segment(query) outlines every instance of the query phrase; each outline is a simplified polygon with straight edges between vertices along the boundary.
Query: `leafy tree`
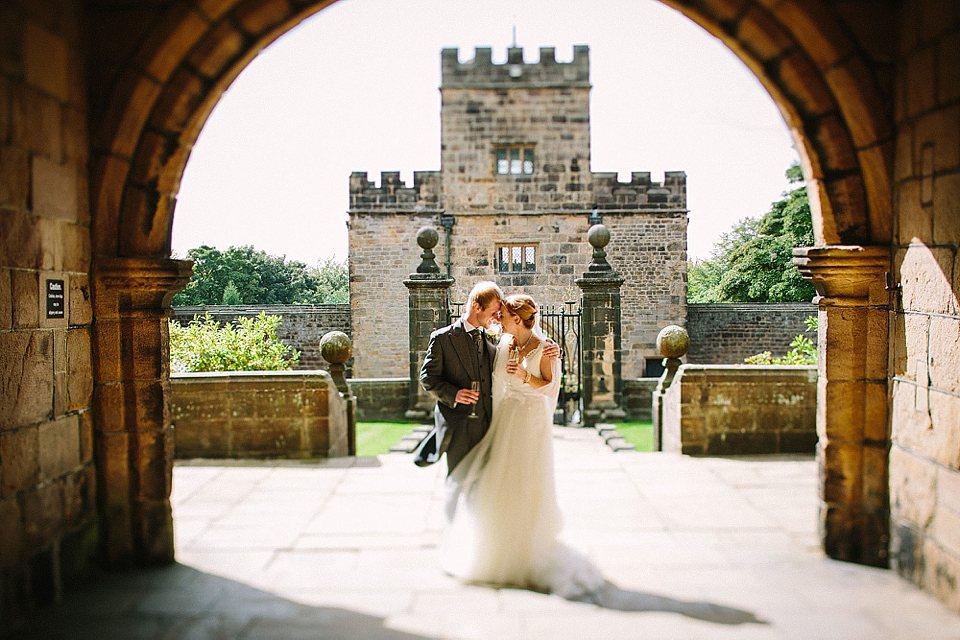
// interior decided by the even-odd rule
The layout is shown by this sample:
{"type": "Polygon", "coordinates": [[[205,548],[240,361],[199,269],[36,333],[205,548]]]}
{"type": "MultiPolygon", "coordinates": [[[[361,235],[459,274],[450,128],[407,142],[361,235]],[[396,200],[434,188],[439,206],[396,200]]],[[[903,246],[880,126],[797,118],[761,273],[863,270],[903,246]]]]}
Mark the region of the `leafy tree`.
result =
{"type": "Polygon", "coordinates": [[[236,323],[220,327],[217,321],[208,313],[201,319],[196,318],[186,327],[170,322],[170,351],[171,369],[176,372],[283,370],[290,369],[298,363],[300,353],[284,344],[277,337],[276,332],[281,320],[280,316],[268,316],[262,312],[257,318],[240,317],[236,323]]]}
{"type": "MultiPolygon", "coordinates": [[[[688,268],[688,302],[787,302],[808,301],[813,298],[815,291],[812,284],[802,278],[792,261],[792,248],[812,245],[814,241],[811,215],[806,188],[801,186],[784,193],[782,199],[772,204],[771,210],[760,219],[744,218],[729,232],[722,235],[709,260],[690,264],[688,268]]],[[[799,165],[795,164],[785,172],[793,184],[802,180],[799,165]]]]}
{"type": "Polygon", "coordinates": [[[173,300],[174,306],[227,304],[315,304],[349,301],[349,279],[346,265],[330,258],[318,268],[310,268],[302,262],[269,255],[250,246],[231,247],[225,251],[204,245],[188,251],[186,258],[194,261],[194,274],[184,291],[178,293],[173,300]]]}
{"type": "Polygon", "coordinates": [[[239,292],[233,282],[231,280],[225,288],[223,294],[222,304],[227,305],[236,305],[241,303],[241,300],[239,292]]]}

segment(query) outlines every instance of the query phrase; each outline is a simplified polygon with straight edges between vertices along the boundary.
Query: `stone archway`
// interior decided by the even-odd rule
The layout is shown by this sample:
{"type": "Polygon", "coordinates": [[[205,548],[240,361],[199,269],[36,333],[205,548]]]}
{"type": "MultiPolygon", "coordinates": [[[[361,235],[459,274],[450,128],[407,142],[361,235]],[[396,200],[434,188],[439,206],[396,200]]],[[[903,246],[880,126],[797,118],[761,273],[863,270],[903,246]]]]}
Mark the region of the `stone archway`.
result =
{"type": "MultiPolygon", "coordinates": [[[[100,496],[109,557],[113,563],[171,561],[173,550],[169,500],[171,459],[166,321],[171,296],[187,282],[188,264],[168,258],[175,199],[190,150],[218,97],[255,54],[299,22],[331,3],[327,0],[192,0],[140,10],[136,20],[109,4],[89,7],[91,23],[147,26],[115,33],[91,45],[91,145],[95,322],[94,403],[100,496]]],[[[748,65],[773,96],[795,138],[810,189],[818,244],[855,248],[808,252],[803,260],[821,291],[821,400],[820,417],[824,544],[831,556],[883,565],[886,551],[886,441],[864,433],[863,418],[886,431],[886,394],[881,407],[873,390],[886,382],[886,303],[875,285],[889,269],[889,249],[891,234],[892,123],[885,107],[892,89],[876,77],[883,41],[865,7],[863,15],[838,14],[826,0],[663,0],[724,41],[748,65]],[[844,286],[851,269],[859,274],[859,287],[844,286]],[[865,339],[854,345],[843,340],[853,333],[865,339]],[[852,394],[853,400],[836,402],[840,394],[852,394]]]]}

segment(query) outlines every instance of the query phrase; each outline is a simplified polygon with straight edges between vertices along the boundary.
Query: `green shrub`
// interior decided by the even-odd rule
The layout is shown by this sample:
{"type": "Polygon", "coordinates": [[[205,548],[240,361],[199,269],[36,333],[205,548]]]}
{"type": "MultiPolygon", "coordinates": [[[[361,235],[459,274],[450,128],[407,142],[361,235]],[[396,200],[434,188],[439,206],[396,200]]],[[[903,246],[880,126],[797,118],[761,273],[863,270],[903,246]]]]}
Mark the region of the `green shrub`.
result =
{"type": "Polygon", "coordinates": [[[220,327],[215,319],[207,312],[201,321],[197,317],[185,328],[176,323],[170,323],[170,351],[171,369],[176,372],[287,370],[298,364],[300,353],[280,341],[275,334],[281,321],[281,316],[268,316],[262,312],[255,318],[239,318],[237,323],[220,327]]]}
{"type": "MultiPolygon", "coordinates": [[[[782,358],[773,358],[771,352],[766,351],[744,359],[746,364],[775,364],[808,365],[817,364],[817,346],[814,341],[801,334],[796,336],[791,343],[791,348],[782,358]]],[[[805,323],[808,332],[816,332],[818,327],[818,319],[812,316],[805,319],[805,323]]]]}

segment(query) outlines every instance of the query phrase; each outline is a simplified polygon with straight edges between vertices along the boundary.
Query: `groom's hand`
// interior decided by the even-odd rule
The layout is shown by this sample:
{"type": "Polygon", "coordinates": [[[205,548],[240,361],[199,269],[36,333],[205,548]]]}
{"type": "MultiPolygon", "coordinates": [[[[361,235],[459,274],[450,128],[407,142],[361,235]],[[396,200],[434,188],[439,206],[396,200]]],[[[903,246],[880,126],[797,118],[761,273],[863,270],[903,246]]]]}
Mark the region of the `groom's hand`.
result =
{"type": "Polygon", "coordinates": [[[546,343],[544,347],[543,355],[549,358],[558,358],[562,357],[560,347],[551,339],[547,338],[546,343]]]}
{"type": "Polygon", "coordinates": [[[468,405],[476,403],[479,399],[479,392],[464,388],[458,391],[455,397],[455,402],[458,404],[463,404],[468,405]]]}

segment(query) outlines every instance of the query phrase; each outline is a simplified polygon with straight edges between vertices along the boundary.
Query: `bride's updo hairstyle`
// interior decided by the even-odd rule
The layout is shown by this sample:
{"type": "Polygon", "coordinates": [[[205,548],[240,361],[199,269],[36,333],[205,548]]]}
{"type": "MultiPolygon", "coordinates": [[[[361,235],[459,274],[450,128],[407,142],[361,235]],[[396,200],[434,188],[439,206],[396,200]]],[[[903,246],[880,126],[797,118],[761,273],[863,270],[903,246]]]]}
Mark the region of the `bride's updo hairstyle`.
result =
{"type": "Polygon", "coordinates": [[[504,305],[508,311],[514,315],[519,316],[524,327],[528,329],[532,329],[536,321],[536,316],[538,308],[533,298],[525,294],[513,294],[506,298],[504,305]]]}

